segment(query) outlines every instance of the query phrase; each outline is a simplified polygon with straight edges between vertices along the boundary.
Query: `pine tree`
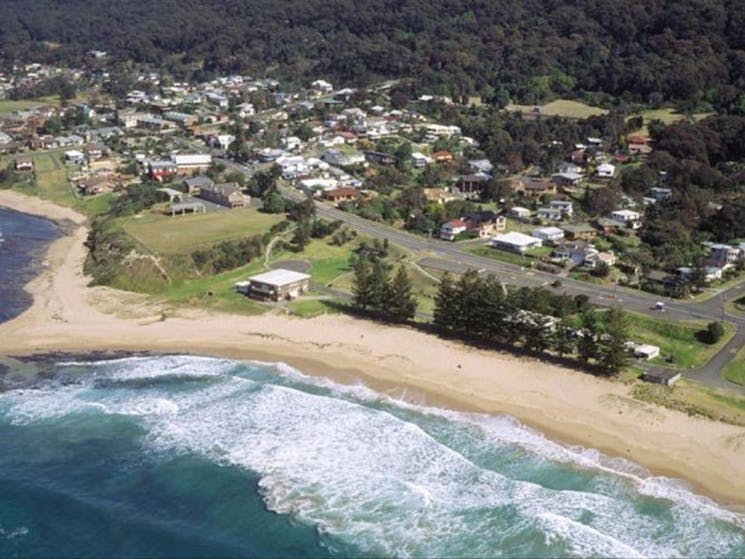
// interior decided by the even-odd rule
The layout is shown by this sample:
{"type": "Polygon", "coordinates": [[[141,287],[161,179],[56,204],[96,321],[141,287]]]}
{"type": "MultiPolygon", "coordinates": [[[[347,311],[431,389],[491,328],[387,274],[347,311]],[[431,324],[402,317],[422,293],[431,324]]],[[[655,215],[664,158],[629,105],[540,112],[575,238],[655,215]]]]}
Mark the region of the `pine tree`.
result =
{"type": "Polygon", "coordinates": [[[581,359],[586,363],[598,356],[598,340],[600,333],[600,326],[594,311],[588,309],[582,312],[580,316],[581,320],[581,326],[577,349],[581,359]]]}
{"type": "Polygon", "coordinates": [[[390,281],[389,276],[389,267],[381,258],[373,258],[372,263],[371,272],[369,277],[371,298],[370,303],[370,309],[379,314],[384,315],[387,307],[390,281]]]}
{"type": "Polygon", "coordinates": [[[400,322],[405,322],[412,319],[416,312],[417,303],[413,291],[413,284],[406,271],[403,266],[399,266],[396,274],[390,283],[388,291],[387,304],[387,314],[393,321],[400,322]]]}
{"type": "Polygon", "coordinates": [[[439,288],[435,300],[435,304],[433,324],[440,333],[447,333],[453,331],[456,325],[457,311],[457,289],[450,274],[446,272],[441,278],[439,288]]]}
{"type": "Polygon", "coordinates": [[[598,351],[597,360],[602,371],[609,375],[618,374],[628,363],[628,352],[626,346],[628,339],[628,322],[626,316],[622,310],[618,307],[614,307],[605,313],[603,320],[604,332],[599,338],[598,351]]]}
{"type": "Polygon", "coordinates": [[[354,266],[354,274],[352,290],[353,294],[353,304],[356,309],[364,312],[368,311],[373,304],[375,297],[375,289],[372,283],[372,266],[368,258],[363,257],[359,257],[354,266]]]}
{"type": "Polygon", "coordinates": [[[576,348],[576,343],[574,330],[568,322],[563,318],[557,325],[553,333],[553,348],[560,357],[573,353],[576,348]]]}
{"type": "Polygon", "coordinates": [[[458,311],[457,310],[456,321],[457,329],[465,333],[470,336],[478,336],[482,326],[479,321],[480,317],[480,309],[482,304],[483,288],[483,283],[476,270],[470,270],[461,276],[457,284],[457,294],[456,298],[458,311]]]}
{"type": "Polygon", "coordinates": [[[505,297],[506,292],[504,286],[499,282],[495,276],[490,275],[483,281],[483,296],[479,310],[478,308],[479,320],[483,327],[482,335],[487,339],[491,341],[497,341],[504,338],[504,330],[506,326],[505,319],[505,297]]]}

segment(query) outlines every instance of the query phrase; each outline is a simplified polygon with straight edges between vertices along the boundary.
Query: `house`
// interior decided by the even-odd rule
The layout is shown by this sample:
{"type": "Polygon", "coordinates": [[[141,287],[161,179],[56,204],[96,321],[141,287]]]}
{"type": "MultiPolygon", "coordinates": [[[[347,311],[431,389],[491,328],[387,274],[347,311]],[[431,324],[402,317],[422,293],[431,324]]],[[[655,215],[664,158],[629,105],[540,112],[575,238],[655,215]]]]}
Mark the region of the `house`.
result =
{"type": "Polygon", "coordinates": [[[641,213],[631,210],[623,209],[612,211],[609,218],[631,229],[639,229],[641,226],[641,213]]]}
{"type": "Polygon", "coordinates": [[[354,200],[358,198],[360,193],[358,189],[346,187],[336,188],[337,189],[328,190],[323,193],[323,198],[335,204],[345,201],[354,200]]]}
{"type": "Polygon", "coordinates": [[[204,172],[208,170],[212,163],[212,156],[208,154],[175,154],[171,156],[171,160],[175,166],[177,174],[182,175],[204,172]]]}
{"type": "Polygon", "coordinates": [[[642,358],[646,360],[650,360],[660,355],[660,348],[656,346],[648,344],[642,344],[634,347],[634,356],[638,358],[642,358]]]}
{"type": "Polygon", "coordinates": [[[506,218],[488,210],[470,213],[464,220],[467,227],[467,231],[474,231],[478,233],[478,237],[482,239],[490,237],[497,233],[506,229],[506,218]]]}
{"type": "Polygon", "coordinates": [[[21,172],[28,171],[33,171],[34,169],[33,159],[29,157],[24,157],[22,158],[16,158],[14,161],[14,167],[15,171],[21,172]]]}
{"type": "Polygon", "coordinates": [[[563,216],[569,218],[573,217],[573,203],[569,201],[559,200],[552,200],[549,204],[549,208],[561,211],[563,216]]]}
{"type": "Polygon", "coordinates": [[[281,139],[280,144],[281,148],[287,151],[292,151],[298,149],[303,145],[301,139],[295,136],[290,136],[281,139]]]}
{"type": "Polygon", "coordinates": [[[210,178],[206,176],[198,176],[200,177],[187,178],[182,182],[182,186],[184,190],[187,194],[198,194],[202,188],[212,188],[214,185],[214,181],[210,178]]]}
{"type": "Polygon", "coordinates": [[[424,188],[423,193],[426,199],[431,202],[435,202],[440,205],[443,205],[447,202],[460,199],[458,195],[441,188],[424,188]]]}
{"type": "Polygon", "coordinates": [[[461,176],[458,181],[458,186],[461,192],[470,198],[480,195],[481,192],[486,184],[491,178],[489,175],[482,173],[461,176]]]}
{"type": "Polygon", "coordinates": [[[285,269],[277,269],[250,277],[247,281],[235,283],[235,290],[255,299],[274,301],[291,300],[308,291],[311,276],[307,274],[285,269]]]}
{"type": "Polygon", "coordinates": [[[561,210],[553,208],[544,208],[546,207],[537,209],[537,214],[539,219],[551,221],[560,221],[564,218],[564,214],[561,210]]]}
{"type": "Polygon", "coordinates": [[[570,262],[575,266],[579,266],[584,265],[588,258],[591,258],[598,253],[597,249],[592,245],[584,241],[579,240],[577,241],[571,241],[563,243],[553,250],[552,257],[566,262],[570,262]]]}
{"type": "MultiPolygon", "coordinates": [[[[666,386],[671,386],[682,378],[681,372],[673,370],[660,369],[643,373],[642,379],[648,382],[665,385],[666,386]]],[[[644,355],[638,357],[643,357],[644,355]]]]}
{"type": "Polygon", "coordinates": [[[609,179],[615,177],[616,168],[614,165],[607,163],[603,163],[597,167],[595,172],[598,178],[605,178],[609,179]]]}
{"type": "Polygon", "coordinates": [[[468,161],[468,166],[472,174],[477,174],[481,173],[484,174],[491,175],[494,167],[492,163],[487,159],[482,159],[478,160],[472,160],[468,161]]]}
{"type": "Polygon", "coordinates": [[[330,82],[320,79],[312,82],[310,88],[320,93],[331,93],[333,90],[333,86],[330,82]]]}
{"type": "Polygon", "coordinates": [[[420,152],[413,152],[411,155],[411,159],[413,167],[418,168],[424,168],[427,164],[431,163],[432,159],[420,152]]]}
{"type": "Polygon", "coordinates": [[[531,249],[541,247],[542,241],[534,237],[518,232],[508,232],[508,233],[497,235],[492,239],[492,246],[496,248],[522,254],[531,249]]]}
{"type": "Polygon", "coordinates": [[[722,269],[726,269],[732,267],[741,258],[742,254],[741,249],[730,245],[719,243],[714,243],[709,246],[709,253],[707,259],[707,266],[716,267],[722,269]]]}
{"type": "Polygon", "coordinates": [[[513,217],[520,219],[529,219],[532,213],[530,209],[518,206],[514,206],[509,210],[509,214],[513,217]]]}
{"type": "Polygon", "coordinates": [[[76,150],[70,150],[65,152],[64,156],[66,161],[74,164],[81,165],[86,164],[86,157],[84,153],[80,151],[76,150]]]}
{"type": "Polygon", "coordinates": [[[552,180],[557,186],[566,188],[567,187],[572,187],[577,186],[580,181],[582,180],[583,176],[582,174],[571,172],[560,172],[552,175],[552,180]]]}
{"type": "Polygon", "coordinates": [[[452,153],[446,150],[441,150],[434,152],[432,156],[433,160],[437,163],[445,163],[452,162],[454,157],[452,153]]]}
{"type": "Polygon", "coordinates": [[[200,188],[199,197],[214,203],[231,208],[240,208],[250,204],[250,198],[244,195],[236,183],[224,183],[222,184],[214,184],[211,186],[203,186],[200,188]]]}
{"type": "Polygon", "coordinates": [[[381,165],[392,165],[396,164],[397,160],[396,156],[388,153],[383,152],[371,151],[365,151],[365,158],[369,161],[381,165]]]}
{"type": "Polygon", "coordinates": [[[582,167],[573,163],[564,161],[558,165],[557,173],[570,173],[582,175],[583,171],[582,167]]]}
{"type": "Polygon", "coordinates": [[[551,182],[544,180],[534,180],[530,180],[522,181],[522,190],[516,190],[516,194],[531,198],[539,198],[545,195],[555,195],[557,192],[557,185],[551,182]]]}
{"type": "Polygon", "coordinates": [[[658,202],[666,200],[672,196],[672,189],[664,187],[652,187],[650,190],[649,195],[658,202]]]}
{"type": "Polygon", "coordinates": [[[554,243],[559,241],[564,238],[564,234],[563,230],[556,227],[541,227],[531,231],[531,236],[539,239],[544,243],[554,243]]]}
{"type": "Polygon", "coordinates": [[[229,104],[229,100],[226,96],[216,93],[208,93],[206,97],[209,102],[218,107],[222,109],[224,108],[228,108],[229,104]]]}
{"type": "Polygon", "coordinates": [[[615,255],[611,250],[606,252],[596,252],[587,256],[583,263],[584,267],[591,270],[595,270],[601,263],[610,268],[615,265],[617,259],[615,255]]]}
{"type": "Polygon", "coordinates": [[[453,241],[457,236],[467,230],[467,226],[466,222],[460,219],[456,219],[447,222],[442,225],[440,229],[440,239],[449,241],[453,241]]]}
{"type": "Polygon", "coordinates": [[[578,225],[567,225],[562,227],[565,234],[565,238],[569,240],[584,240],[586,241],[591,240],[596,237],[598,233],[597,230],[588,224],[580,224],[578,225]]]}

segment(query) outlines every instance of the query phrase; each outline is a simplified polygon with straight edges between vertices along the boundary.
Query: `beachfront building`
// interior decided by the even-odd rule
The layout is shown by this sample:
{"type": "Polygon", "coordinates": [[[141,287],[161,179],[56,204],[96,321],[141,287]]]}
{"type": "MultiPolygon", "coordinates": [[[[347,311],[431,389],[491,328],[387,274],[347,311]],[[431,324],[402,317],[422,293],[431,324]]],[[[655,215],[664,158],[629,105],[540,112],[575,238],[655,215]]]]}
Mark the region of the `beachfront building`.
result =
{"type": "Polygon", "coordinates": [[[310,278],[311,276],[307,274],[285,269],[277,269],[249,277],[247,281],[235,283],[235,290],[255,299],[272,301],[291,300],[308,291],[310,278]]]}

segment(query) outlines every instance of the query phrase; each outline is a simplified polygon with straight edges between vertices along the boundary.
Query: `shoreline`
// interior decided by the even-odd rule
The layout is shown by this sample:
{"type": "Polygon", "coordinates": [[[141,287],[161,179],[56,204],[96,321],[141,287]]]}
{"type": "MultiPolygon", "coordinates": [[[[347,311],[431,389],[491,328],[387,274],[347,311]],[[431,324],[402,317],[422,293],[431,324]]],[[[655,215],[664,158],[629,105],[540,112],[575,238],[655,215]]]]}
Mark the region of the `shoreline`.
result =
{"type": "Polygon", "coordinates": [[[599,450],[605,455],[630,459],[655,474],[681,479],[696,492],[738,509],[745,504],[745,430],[633,400],[627,386],[536,360],[468,347],[408,328],[387,326],[345,316],[325,315],[312,319],[271,316],[250,317],[172,307],[152,297],[103,287],[90,287],[82,271],[87,219],[73,210],[3,189],[0,193],[0,205],[68,225],[61,229],[62,236],[50,244],[40,274],[24,288],[33,298],[32,306],[21,315],[0,325],[0,355],[19,356],[49,352],[142,351],[206,355],[256,361],[283,362],[307,374],[320,375],[342,383],[361,382],[377,391],[416,403],[464,411],[509,415],[552,440],[599,450]]]}

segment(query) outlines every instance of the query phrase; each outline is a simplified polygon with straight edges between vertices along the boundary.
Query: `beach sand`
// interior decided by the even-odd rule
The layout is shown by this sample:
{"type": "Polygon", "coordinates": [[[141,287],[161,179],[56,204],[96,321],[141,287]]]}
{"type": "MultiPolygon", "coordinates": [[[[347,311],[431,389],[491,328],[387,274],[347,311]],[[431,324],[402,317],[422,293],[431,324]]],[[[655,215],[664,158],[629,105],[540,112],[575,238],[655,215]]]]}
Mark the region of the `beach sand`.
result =
{"type": "Polygon", "coordinates": [[[150,297],[89,285],[82,271],[87,231],[84,217],[69,209],[8,191],[0,191],[0,205],[66,222],[68,233],[50,246],[43,273],[26,286],[34,298],[33,306],[20,316],[0,326],[0,356],[50,352],[120,350],[188,353],[267,361],[283,361],[307,373],[323,375],[344,382],[362,382],[382,392],[421,403],[463,410],[509,414],[555,440],[597,449],[609,455],[629,458],[657,474],[684,479],[697,491],[708,495],[725,505],[745,506],[745,429],[694,417],[631,399],[628,386],[538,361],[471,348],[408,328],[386,326],[349,317],[327,315],[309,320],[271,315],[251,317],[169,307],[150,297]]]}

